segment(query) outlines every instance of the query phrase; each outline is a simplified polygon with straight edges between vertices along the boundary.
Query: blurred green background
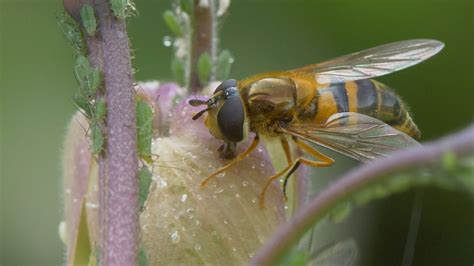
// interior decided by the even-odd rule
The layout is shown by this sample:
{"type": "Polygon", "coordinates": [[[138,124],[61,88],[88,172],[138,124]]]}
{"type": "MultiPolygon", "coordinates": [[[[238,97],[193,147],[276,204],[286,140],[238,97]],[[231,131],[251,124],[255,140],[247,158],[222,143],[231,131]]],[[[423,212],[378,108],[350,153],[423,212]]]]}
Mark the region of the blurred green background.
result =
{"type": "MultiPolygon", "coordinates": [[[[233,52],[235,59],[232,74],[238,79],[257,72],[293,68],[393,41],[417,38],[433,38],[445,42],[446,48],[432,59],[410,69],[378,79],[395,88],[410,106],[425,140],[432,139],[464,127],[473,120],[474,80],[474,0],[360,0],[356,1],[234,0],[220,36],[220,46],[233,52]]],[[[0,265],[61,265],[63,261],[63,248],[57,234],[61,213],[61,147],[67,123],[74,111],[71,98],[77,88],[73,74],[73,53],[57,27],[55,13],[61,11],[61,0],[0,0],[0,51],[1,161],[0,265]]],[[[431,189],[424,192],[424,208],[415,257],[415,265],[472,265],[474,261],[474,203],[463,195],[431,189]]],[[[170,6],[170,1],[135,0],[139,15],[129,20],[128,26],[135,57],[136,80],[171,80],[170,62],[172,51],[162,45],[163,37],[169,33],[162,20],[162,12],[170,6]]],[[[372,228],[359,234],[371,239],[371,243],[362,247],[362,262],[366,265],[400,265],[413,195],[406,193],[369,205],[379,211],[364,216],[364,210],[359,210],[359,220],[371,220],[372,228]]]]}

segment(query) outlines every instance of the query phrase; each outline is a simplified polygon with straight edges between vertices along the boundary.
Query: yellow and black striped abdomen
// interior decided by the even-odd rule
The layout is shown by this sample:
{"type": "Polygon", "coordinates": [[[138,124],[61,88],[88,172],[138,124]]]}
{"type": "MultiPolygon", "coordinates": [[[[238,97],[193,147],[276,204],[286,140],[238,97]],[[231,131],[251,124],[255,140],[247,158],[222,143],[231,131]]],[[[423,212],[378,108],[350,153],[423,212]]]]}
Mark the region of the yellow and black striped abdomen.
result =
{"type": "Polygon", "coordinates": [[[376,118],[413,137],[419,138],[421,134],[408,112],[406,106],[398,95],[397,95],[387,86],[374,80],[365,79],[365,80],[352,81],[344,83],[332,84],[325,88],[318,90],[318,106],[315,121],[319,122],[324,121],[332,114],[342,112],[355,112],[367,115],[376,118]]]}

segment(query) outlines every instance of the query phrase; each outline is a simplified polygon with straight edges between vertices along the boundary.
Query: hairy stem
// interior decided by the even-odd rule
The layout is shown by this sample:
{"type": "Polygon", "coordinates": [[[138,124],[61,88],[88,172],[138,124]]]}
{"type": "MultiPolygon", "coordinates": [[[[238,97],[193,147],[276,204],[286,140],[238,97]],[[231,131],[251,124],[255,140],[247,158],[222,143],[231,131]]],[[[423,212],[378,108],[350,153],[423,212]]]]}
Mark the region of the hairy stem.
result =
{"type": "Polygon", "coordinates": [[[99,19],[99,32],[102,40],[103,70],[107,107],[107,128],[105,133],[106,143],[105,158],[99,158],[107,162],[101,165],[99,186],[101,222],[100,226],[101,230],[100,248],[101,252],[101,265],[135,265],[137,260],[138,242],[139,237],[138,212],[138,162],[136,146],[136,129],[135,106],[132,70],[131,66],[129,40],[127,35],[125,21],[114,17],[110,9],[109,2],[105,0],[96,0],[95,5],[96,14],[99,19]]]}
{"type": "MultiPolygon", "coordinates": [[[[207,1],[207,5],[202,5],[200,0],[194,0],[194,11],[192,25],[193,28],[192,39],[190,71],[190,90],[194,93],[199,91],[205,84],[201,84],[198,76],[197,63],[201,55],[206,52],[210,54],[214,65],[216,56],[217,47],[215,38],[216,22],[214,7],[214,0],[207,1]]],[[[214,74],[211,74],[211,79],[213,78],[214,74]]]]}
{"type": "Polygon", "coordinates": [[[460,133],[459,132],[434,142],[428,143],[424,146],[411,148],[394,153],[392,157],[378,160],[361,166],[345,175],[318,195],[308,204],[298,211],[298,213],[287,223],[281,226],[269,241],[264,245],[251,262],[251,265],[275,265],[279,259],[289,247],[293,246],[307,230],[325,215],[328,211],[351,193],[370,183],[374,182],[382,178],[388,174],[413,167],[436,163],[440,160],[445,153],[452,152],[458,155],[462,155],[468,153],[473,153],[474,149],[474,125],[472,125],[460,133]]]}

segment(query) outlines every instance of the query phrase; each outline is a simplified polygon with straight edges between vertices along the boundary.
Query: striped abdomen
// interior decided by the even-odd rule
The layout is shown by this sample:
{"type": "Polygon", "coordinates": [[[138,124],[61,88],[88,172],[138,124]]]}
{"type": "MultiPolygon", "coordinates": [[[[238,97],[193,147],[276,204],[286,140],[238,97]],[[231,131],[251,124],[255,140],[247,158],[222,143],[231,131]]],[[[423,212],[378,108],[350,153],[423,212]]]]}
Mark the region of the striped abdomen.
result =
{"type": "Polygon", "coordinates": [[[325,88],[319,89],[318,101],[317,106],[318,106],[315,120],[320,122],[326,120],[331,114],[342,112],[355,112],[367,115],[378,119],[411,136],[415,138],[419,138],[421,134],[417,127],[410,116],[403,101],[389,88],[385,85],[374,80],[367,79],[337,84],[332,84],[325,88]]]}

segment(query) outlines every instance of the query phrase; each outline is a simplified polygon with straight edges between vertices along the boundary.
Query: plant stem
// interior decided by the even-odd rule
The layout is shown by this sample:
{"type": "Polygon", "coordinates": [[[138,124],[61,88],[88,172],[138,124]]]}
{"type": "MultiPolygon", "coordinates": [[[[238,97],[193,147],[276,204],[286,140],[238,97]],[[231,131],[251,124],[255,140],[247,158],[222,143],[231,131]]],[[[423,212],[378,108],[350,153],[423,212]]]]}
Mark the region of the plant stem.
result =
{"type": "Polygon", "coordinates": [[[345,175],[315,197],[310,203],[306,205],[287,223],[281,226],[269,241],[261,249],[250,263],[252,265],[276,265],[281,256],[300,239],[300,237],[328,212],[328,211],[351,193],[359,189],[365,185],[376,181],[393,172],[411,168],[417,166],[433,164],[439,161],[445,153],[450,152],[461,155],[474,152],[474,125],[471,126],[459,133],[453,134],[440,140],[429,143],[423,146],[411,148],[394,153],[392,157],[380,159],[363,165],[345,175]]]}
{"type": "Polygon", "coordinates": [[[130,58],[129,40],[127,35],[125,21],[114,17],[107,0],[95,0],[95,10],[100,23],[99,32],[102,40],[103,70],[107,107],[107,129],[105,133],[106,143],[105,158],[100,158],[101,162],[106,159],[105,165],[99,162],[102,166],[100,171],[99,184],[101,222],[100,226],[101,236],[100,242],[101,257],[101,265],[136,265],[137,258],[139,234],[138,213],[138,162],[136,146],[136,130],[135,103],[133,85],[133,77],[130,58]]]}
{"type": "MultiPolygon", "coordinates": [[[[193,29],[192,38],[190,73],[190,79],[189,83],[191,92],[196,93],[206,84],[201,84],[198,76],[197,63],[201,55],[206,52],[210,54],[212,59],[212,64],[214,67],[215,63],[217,46],[215,33],[217,20],[214,13],[214,0],[207,0],[208,6],[202,5],[200,0],[194,0],[194,11],[192,25],[193,29]]],[[[214,71],[211,75],[211,80],[213,79],[214,71]]]]}

